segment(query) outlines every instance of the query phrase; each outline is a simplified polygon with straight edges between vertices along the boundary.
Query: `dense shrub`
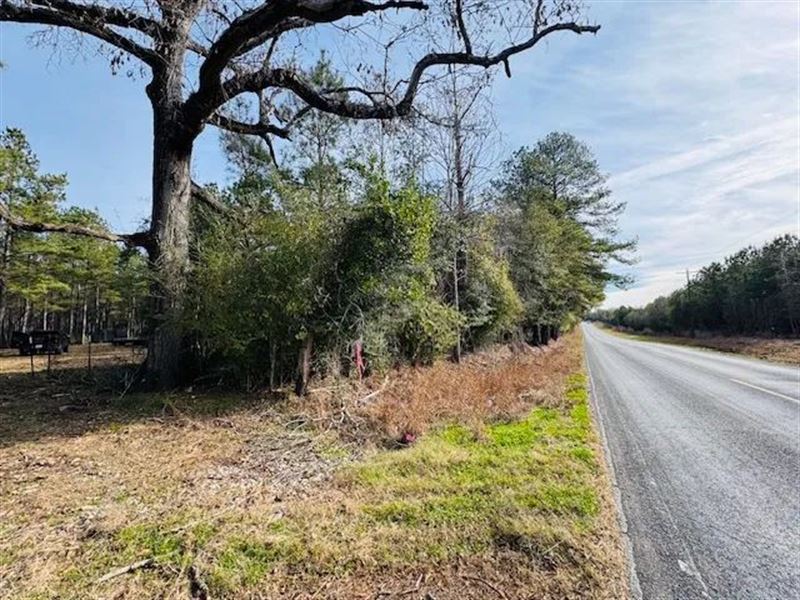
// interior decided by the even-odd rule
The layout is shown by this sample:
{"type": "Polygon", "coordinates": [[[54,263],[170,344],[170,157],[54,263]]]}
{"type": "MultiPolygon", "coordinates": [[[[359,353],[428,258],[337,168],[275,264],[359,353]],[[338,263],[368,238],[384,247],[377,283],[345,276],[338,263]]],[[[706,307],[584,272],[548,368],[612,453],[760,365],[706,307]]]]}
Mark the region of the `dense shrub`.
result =
{"type": "Polygon", "coordinates": [[[320,374],[353,374],[358,348],[368,372],[381,372],[401,363],[425,364],[522,333],[530,341],[543,344],[577,322],[603,295],[603,287],[614,278],[605,268],[609,259],[630,245],[611,242],[608,228],[621,207],[610,200],[588,149],[562,134],[531,150],[514,155],[519,164],[506,184],[499,184],[494,209],[454,215],[432,193],[426,193],[411,179],[393,183],[374,162],[338,161],[327,155],[321,169],[308,162],[293,170],[280,171],[263,163],[264,156],[249,145],[230,141],[240,157],[251,154],[251,161],[243,163],[241,177],[225,194],[232,214],[221,217],[197,212],[187,328],[205,361],[202,371],[221,372],[251,384],[285,382],[297,375],[297,391],[303,391],[312,370],[320,374]],[[555,194],[546,179],[563,168],[569,184],[555,194]],[[550,152],[562,156],[557,162],[545,160],[550,152]]]}

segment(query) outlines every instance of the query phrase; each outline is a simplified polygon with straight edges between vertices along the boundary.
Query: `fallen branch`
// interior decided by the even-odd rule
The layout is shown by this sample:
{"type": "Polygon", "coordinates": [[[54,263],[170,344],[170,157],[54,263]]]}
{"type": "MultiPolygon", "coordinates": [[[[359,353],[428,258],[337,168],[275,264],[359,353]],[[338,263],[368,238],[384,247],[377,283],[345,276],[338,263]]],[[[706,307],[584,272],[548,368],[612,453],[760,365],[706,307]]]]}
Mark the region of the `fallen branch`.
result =
{"type": "Polygon", "coordinates": [[[384,392],[387,386],[389,381],[389,377],[387,376],[384,381],[380,388],[376,390],[357,400],[356,400],[355,404],[358,406],[362,406],[366,401],[384,392]]]}
{"type": "Polygon", "coordinates": [[[400,596],[411,594],[418,592],[422,583],[424,579],[424,573],[419,575],[418,579],[417,579],[414,587],[400,592],[397,594],[400,596]]]}
{"type": "Polygon", "coordinates": [[[375,594],[375,599],[377,599],[386,596],[395,596],[400,597],[415,593],[419,591],[423,582],[426,578],[426,574],[422,572],[417,579],[413,588],[409,588],[405,590],[400,591],[380,590],[375,594]]]}
{"type": "Polygon", "coordinates": [[[504,591],[493,584],[479,577],[470,575],[460,574],[460,576],[464,579],[475,581],[481,583],[496,592],[499,596],[505,600],[509,600],[508,597],[504,591]]]}
{"type": "Polygon", "coordinates": [[[119,576],[127,574],[135,571],[153,566],[154,561],[151,557],[113,570],[107,573],[98,579],[95,583],[103,583],[119,576]]]}

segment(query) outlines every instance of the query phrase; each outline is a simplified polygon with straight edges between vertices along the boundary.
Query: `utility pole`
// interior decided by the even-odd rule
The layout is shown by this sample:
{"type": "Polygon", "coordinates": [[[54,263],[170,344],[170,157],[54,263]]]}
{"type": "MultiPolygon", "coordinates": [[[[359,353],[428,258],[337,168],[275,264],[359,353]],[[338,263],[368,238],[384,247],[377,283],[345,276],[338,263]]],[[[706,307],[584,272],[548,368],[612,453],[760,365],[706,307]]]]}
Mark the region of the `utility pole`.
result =
{"type": "MultiPolygon", "coordinates": [[[[691,294],[691,273],[696,272],[686,267],[685,272],[687,284],[686,289],[687,290],[686,295],[688,298],[691,294]]],[[[695,316],[693,312],[690,317],[690,337],[695,338],[695,316]]],[[[682,301],[685,310],[686,304],[685,300],[682,301]]]]}

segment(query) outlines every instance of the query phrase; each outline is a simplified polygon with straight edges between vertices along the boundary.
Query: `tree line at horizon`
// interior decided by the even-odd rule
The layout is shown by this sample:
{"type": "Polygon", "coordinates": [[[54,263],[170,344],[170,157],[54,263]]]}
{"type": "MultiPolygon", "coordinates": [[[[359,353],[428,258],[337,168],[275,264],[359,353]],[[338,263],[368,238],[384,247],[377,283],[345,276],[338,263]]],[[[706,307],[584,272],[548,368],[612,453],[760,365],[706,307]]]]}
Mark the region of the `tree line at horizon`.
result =
{"type": "Polygon", "coordinates": [[[612,309],[594,311],[589,315],[589,319],[638,331],[670,334],[691,335],[697,332],[728,334],[800,336],[800,237],[787,233],[759,247],[749,246],[722,260],[704,267],[691,278],[687,285],[666,296],[661,296],[640,309],[624,306],[612,309]]]}
{"type": "MultiPolygon", "coordinates": [[[[466,151],[478,131],[444,126],[445,153],[453,161],[453,148],[460,145],[460,164],[435,177],[429,168],[436,158],[425,138],[435,126],[408,125],[388,134],[382,126],[354,125],[337,116],[315,113],[298,125],[294,141],[276,166],[270,147],[250,137],[229,133],[221,140],[235,179],[226,189],[209,188],[224,210],[193,206],[186,304],[179,325],[193,349],[192,376],[215,377],[249,385],[281,385],[293,379],[302,394],[312,373],[352,374],[360,360],[373,373],[401,364],[426,364],[507,339],[543,344],[580,321],[603,297],[605,285],[619,280],[607,268],[611,260],[624,260],[633,243],[617,241],[616,220],[625,206],[611,199],[604,175],[588,147],[567,133],[552,133],[529,148],[521,148],[504,162],[497,178],[481,186],[467,175],[481,157],[466,151]]],[[[149,310],[153,274],[143,253],[103,240],[45,232],[19,231],[0,221],[0,343],[14,330],[36,327],[66,329],[76,340],[108,327],[146,336],[155,325],[149,310]]],[[[0,148],[4,174],[0,182],[0,200],[27,219],[105,226],[97,213],[65,206],[65,177],[39,174],[37,161],[21,132],[7,129],[0,148]]],[[[323,60],[314,77],[334,77],[323,60]]]]}

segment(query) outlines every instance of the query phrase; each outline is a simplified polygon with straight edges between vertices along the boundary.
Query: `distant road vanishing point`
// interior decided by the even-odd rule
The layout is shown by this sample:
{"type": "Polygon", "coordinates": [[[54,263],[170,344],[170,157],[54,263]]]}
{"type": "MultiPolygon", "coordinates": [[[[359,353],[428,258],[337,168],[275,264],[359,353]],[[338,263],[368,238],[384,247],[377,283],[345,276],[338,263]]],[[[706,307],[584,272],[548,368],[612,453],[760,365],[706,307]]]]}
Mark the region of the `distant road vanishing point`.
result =
{"type": "Polygon", "coordinates": [[[595,411],[599,417],[609,451],[625,519],[639,595],[646,599],[673,598],[683,600],[698,598],[800,599],[800,372],[798,368],[695,349],[627,339],[585,324],[583,329],[595,411]]]}

